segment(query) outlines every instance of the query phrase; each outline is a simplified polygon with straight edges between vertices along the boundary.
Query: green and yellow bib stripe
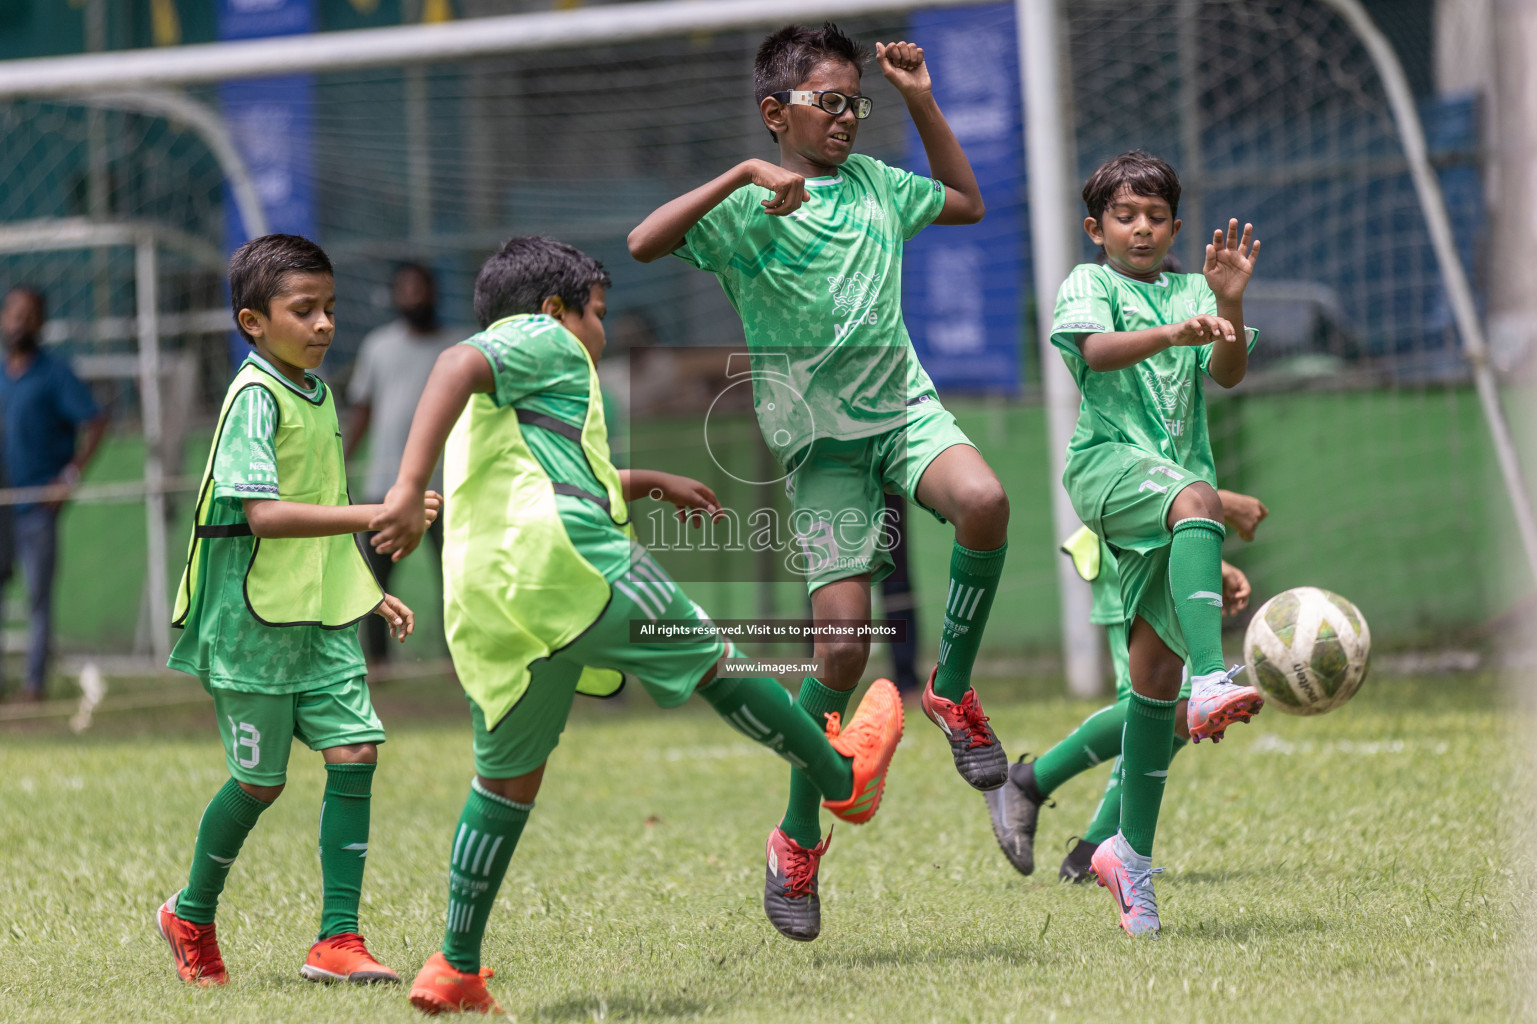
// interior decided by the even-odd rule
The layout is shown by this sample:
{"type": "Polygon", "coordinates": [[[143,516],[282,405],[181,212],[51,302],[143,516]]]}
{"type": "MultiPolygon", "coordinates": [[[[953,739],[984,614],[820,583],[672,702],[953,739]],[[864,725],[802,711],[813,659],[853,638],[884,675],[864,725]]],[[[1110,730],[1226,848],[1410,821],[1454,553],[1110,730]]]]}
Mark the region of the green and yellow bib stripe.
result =
{"type": "MultiPolygon", "coordinates": [[[[615,528],[629,532],[629,518],[619,476],[610,459],[599,381],[590,357],[576,337],[547,316],[515,316],[496,322],[474,340],[484,353],[487,340],[546,349],[552,360],[582,359],[588,374],[586,406],[581,429],[564,420],[497,402],[494,395],[475,394],[450,434],[445,449],[444,621],[447,638],[460,683],[494,729],[527,691],[532,663],[566,647],[600,619],[612,595],[606,578],[572,543],[557,507],[557,494],[585,500],[602,509],[615,528]],[[552,430],[578,443],[602,494],[553,480],[529,446],[524,430],[552,430]]],[[[577,691],[594,696],[610,696],[622,686],[622,673],[588,667],[578,684],[577,691]]]]}
{"type": "MultiPolygon", "coordinates": [[[[226,395],[202,480],[186,566],[177,594],[172,626],[183,626],[193,604],[206,544],[251,535],[249,523],[216,525],[213,521],[214,466],[220,440],[236,397],[249,388],[261,388],[271,396],[278,413],[274,444],[278,481],[277,500],[342,507],[350,504],[338,420],[330,389],[321,384],[316,397],[310,398],[279,377],[262,362],[252,358],[241,367],[226,395]]],[[[262,625],[276,627],[311,625],[338,630],[355,624],[379,605],[383,595],[354,534],[312,538],[256,538],[243,582],[247,611],[262,625]]]]}

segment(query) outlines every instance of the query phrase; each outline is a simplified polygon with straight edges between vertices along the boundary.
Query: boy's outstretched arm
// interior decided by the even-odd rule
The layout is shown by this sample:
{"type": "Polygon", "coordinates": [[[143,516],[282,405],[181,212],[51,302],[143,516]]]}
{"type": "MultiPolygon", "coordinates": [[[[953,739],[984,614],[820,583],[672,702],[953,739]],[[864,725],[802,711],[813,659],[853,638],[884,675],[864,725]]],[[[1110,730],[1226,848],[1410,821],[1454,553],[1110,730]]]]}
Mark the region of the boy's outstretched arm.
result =
{"type": "Polygon", "coordinates": [[[711,210],[744,185],[755,184],[773,191],[774,195],[761,203],[768,214],[782,216],[791,213],[809,199],[803,176],[760,159],[749,159],[713,180],[658,208],[629,233],[627,241],[631,256],[640,262],[648,263],[667,255],[681,246],[688,231],[711,210]]]}
{"type": "Polygon", "coordinates": [[[1124,369],[1168,348],[1184,346],[1198,346],[1223,340],[1234,341],[1237,336],[1232,324],[1222,317],[1202,314],[1179,323],[1134,331],[1089,334],[1079,336],[1079,351],[1091,370],[1099,373],[1124,369]]]}
{"type": "Polygon", "coordinates": [[[641,496],[649,496],[657,500],[668,501],[674,504],[680,521],[693,520],[697,527],[702,521],[701,512],[715,519],[721,512],[719,501],[711,488],[695,479],[653,470],[630,469],[618,470],[625,499],[628,503],[641,496]]]}
{"type": "MultiPolygon", "coordinates": [[[[259,538],[312,538],[359,533],[370,529],[370,523],[384,506],[375,504],[332,506],[263,498],[248,498],[243,500],[242,505],[253,535],[259,538]]],[[[428,524],[437,519],[442,497],[433,491],[418,497],[418,506],[428,524]]]]}
{"type": "Polygon", "coordinates": [[[944,206],[933,223],[941,225],[971,224],[980,221],[985,213],[985,204],[970,163],[932,94],[932,83],[921,46],[906,42],[876,45],[877,58],[884,75],[903,97],[925,150],[930,166],[930,176],[944,184],[946,189],[944,206]]]}
{"type": "Polygon", "coordinates": [[[1219,317],[1238,328],[1240,336],[1215,344],[1208,367],[1208,374],[1219,385],[1229,389],[1241,382],[1247,371],[1248,346],[1243,317],[1242,296],[1253,272],[1261,242],[1252,239],[1252,225],[1245,223],[1240,237],[1237,219],[1230,219],[1225,236],[1220,229],[1214,231],[1213,240],[1206,248],[1203,274],[1215,297],[1219,317]]]}
{"type": "Polygon", "coordinates": [[[395,484],[391,487],[367,528],[379,531],[371,543],[380,554],[391,554],[397,562],[415,549],[430,522],[423,513],[423,496],[449,434],[473,394],[494,392],[496,380],[486,356],[471,345],[453,345],[438,356],[417,406],[395,484]]]}

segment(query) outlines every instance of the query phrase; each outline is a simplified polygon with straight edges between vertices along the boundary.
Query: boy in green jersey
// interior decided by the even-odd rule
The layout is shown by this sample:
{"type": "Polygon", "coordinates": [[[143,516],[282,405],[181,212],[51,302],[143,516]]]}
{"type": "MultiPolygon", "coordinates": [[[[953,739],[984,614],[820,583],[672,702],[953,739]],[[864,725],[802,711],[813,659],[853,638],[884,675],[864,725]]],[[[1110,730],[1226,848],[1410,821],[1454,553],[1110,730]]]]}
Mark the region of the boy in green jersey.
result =
{"type": "MultiPolygon", "coordinates": [[[[1119,816],[1119,759],[1123,729],[1131,695],[1125,620],[1115,555],[1104,542],[1084,526],[1063,544],[1061,550],[1072,558],[1077,571],[1092,587],[1091,623],[1105,626],[1114,669],[1116,702],[1089,715],[1076,730],[1033,761],[1012,764],[1006,785],[985,794],[995,837],[1009,862],[1024,875],[1034,870],[1034,840],[1040,807],[1056,789],[1073,777],[1105,761],[1115,759],[1112,775],[1092,823],[1065,859],[1058,874],[1065,881],[1085,881],[1090,877],[1089,860],[1095,847],[1116,832],[1119,816]]],[[[1245,540],[1253,540],[1255,527],[1269,512],[1257,498],[1219,489],[1226,522],[1245,540]]],[[[1240,569],[1222,561],[1223,616],[1231,616],[1246,607],[1252,588],[1240,569]]],[[[1174,754],[1190,740],[1188,708],[1191,687],[1187,669],[1175,710],[1174,754]]]]}
{"type": "MultiPolygon", "coordinates": [[[[663,707],[679,706],[696,692],[735,728],[807,773],[828,810],[851,824],[867,822],[879,805],[887,766],[902,733],[902,703],[892,682],[877,680],[846,727],[838,715],[812,717],[770,678],[739,674],[706,615],[631,536],[627,502],[643,495],[673,503],[686,519],[720,512],[714,493],[700,481],[644,469],[617,470],[612,463],[595,360],[603,350],[608,275],[592,257],[547,237],[512,238],[480,269],[474,303],[483,331],[440,355],[417,408],[397,481],[389,493],[375,548],[399,559],[415,547],[426,527],[421,498],[440,453],[445,456],[445,626],[456,670],[471,703],[475,773],[451,846],[449,902],[443,947],[424,964],[411,989],[412,1004],[429,1013],[497,1007],[484,985],[480,951],[487,919],[577,691],[603,697],[617,691],[626,671],[663,707]],[[687,629],[680,641],[662,639],[660,627],[687,629]]],[[[780,865],[792,885],[806,885],[805,869],[792,860],[780,865]]]]}
{"type": "Polygon", "coordinates": [[[1232,683],[1236,668],[1225,672],[1221,645],[1223,508],[1217,494],[1200,377],[1203,372],[1224,388],[1236,386],[1246,373],[1250,341],[1243,327],[1242,297],[1260,248],[1247,224],[1240,235],[1236,219],[1207,244],[1202,274],[1167,274],[1162,263],[1178,232],[1179,179],[1167,162],[1137,151],[1107,161],[1084,185],[1085,231],[1104,251],[1106,264],[1080,264],[1059,289],[1051,336],[1083,394],[1079,423],[1069,444],[1063,481],[1080,520],[1113,550],[1119,573],[1132,688],[1123,731],[1119,831],[1094,851],[1091,868],[1116,899],[1121,925],[1130,935],[1156,934],[1159,928],[1150,857],[1174,736],[1174,717],[1186,661],[1191,669],[1191,738],[1219,737],[1228,724],[1249,718],[1263,705],[1257,690],[1232,683]]]}
{"type": "MultiPolygon", "coordinates": [[[[335,291],[331,264],[320,247],[297,235],[268,235],[243,244],[230,258],[229,279],[236,324],[253,349],[228,389],[199,493],[186,570],[179,586],[173,625],[182,630],[168,665],[198,677],[212,696],[231,778],[208,805],[200,821],[188,884],[160,907],[157,921],[183,979],[195,985],[224,985],[227,975],[215,933],[215,910],[230,867],[259,816],[282,793],[293,738],[322,753],[328,775],[319,826],[323,905],[319,935],[300,972],[314,981],[399,981],[398,976],[371,957],[357,928],[360,891],[369,838],[371,782],[384,732],[369,698],[356,624],[369,613],[381,615],[401,642],[413,631],[414,615],[403,603],[381,591],[353,534],[368,530],[381,505],[350,505],[332,392],[315,374],[333,339],[335,291]]],[[[431,493],[422,500],[422,515],[435,519],[439,498],[431,493]]]]}
{"type": "MultiPolygon", "coordinates": [[[[764,440],[785,471],[794,531],[804,554],[815,621],[868,619],[871,587],[893,569],[882,519],[883,493],[900,494],[956,527],[939,659],[921,699],[925,712],[946,734],[958,772],[976,789],[994,789],[1006,779],[1007,760],[970,684],[971,671],[1005,561],[1008,499],[992,470],[940,402],[916,356],[902,317],[900,296],[903,243],[929,224],[975,224],[985,210],[970,164],[935,101],[922,49],[910,43],[876,44],[881,71],[902,97],[927,154],[933,178],[921,177],[852,152],[860,123],[874,103],[860,92],[866,49],[829,24],[818,30],[791,25],[769,36],[758,50],[753,74],[761,115],[779,150],[779,164],[753,158],[655,211],[628,236],[631,255],[646,263],[670,253],[716,276],[742,320],[754,372],[754,403],[764,440]]],[[[810,858],[814,870],[823,852],[815,789],[800,771],[792,773],[787,813],[770,835],[765,905],[784,909],[770,918],[781,931],[798,938],[816,927],[814,907],[784,896],[772,868],[776,850],[810,858]]],[[[868,661],[868,640],[817,641],[815,653],[826,665],[823,678],[806,678],[797,701],[814,716],[843,710],[868,661]]]]}

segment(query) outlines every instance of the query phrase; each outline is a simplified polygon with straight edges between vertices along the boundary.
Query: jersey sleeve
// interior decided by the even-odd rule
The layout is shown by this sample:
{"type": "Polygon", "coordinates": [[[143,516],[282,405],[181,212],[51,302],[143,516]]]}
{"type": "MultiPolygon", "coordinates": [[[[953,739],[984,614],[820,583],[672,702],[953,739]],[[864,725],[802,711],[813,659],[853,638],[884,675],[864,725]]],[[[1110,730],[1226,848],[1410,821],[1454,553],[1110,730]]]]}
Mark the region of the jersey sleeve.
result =
{"type": "Polygon", "coordinates": [[[945,203],[945,186],[940,181],[875,161],[887,184],[893,206],[897,212],[904,240],[909,240],[938,217],[945,203]]]}
{"type": "Polygon", "coordinates": [[[566,330],[551,319],[529,324],[516,332],[482,333],[464,342],[482,352],[492,366],[495,386],[490,396],[497,408],[504,408],[532,395],[549,390],[572,373],[580,373],[585,380],[588,368],[575,339],[563,344],[558,336],[566,330]]]}
{"type": "Polygon", "coordinates": [[[1105,333],[1114,330],[1114,316],[1109,292],[1098,268],[1090,263],[1076,266],[1059,289],[1049,338],[1054,346],[1075,357],[1081,357],[1078,336],[1085,334],[1105,333]]]}
{"type": "Polygon", "coordinates": [[[672,253],[694,267],[717,274],[726,267],[745,227],[747,217],[760,198],[772,194],[758,186],[748,185],[737,190],[705,214],[686,234],[682,245],[672,253]]]}
{"type": "Polygon", "coordinates": [[[279,495],[275,441],[278,419],[277,402],[263,386],[250,386],[241,391],[233,401],[218,439],[213,472],[213,497],[239,501],[245,499],[277,499],[279,495]]]}

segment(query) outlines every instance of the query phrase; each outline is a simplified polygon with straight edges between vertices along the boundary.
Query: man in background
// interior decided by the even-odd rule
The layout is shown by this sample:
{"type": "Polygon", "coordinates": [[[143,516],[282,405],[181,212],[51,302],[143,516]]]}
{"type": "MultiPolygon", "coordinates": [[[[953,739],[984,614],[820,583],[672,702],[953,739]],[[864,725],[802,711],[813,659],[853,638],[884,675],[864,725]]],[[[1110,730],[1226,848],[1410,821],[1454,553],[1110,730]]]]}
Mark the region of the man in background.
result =
{"type": "MultiPolygon", "coordinates": [[[[439,353],[476,332],[466,327],[443,326],[439,321],[436,282],[432,271],[424,265],[408,262],[397,267],[392,277],[391,298],[397,319],[370,332],[361,343],[346,396],[350,406],[345,452],[350,461],[363,438],[372,430],[362,502],[380,502],[396,478],[415,409],[439,353]]],[[[388,626],[380,619],[377,624],[369,617],[362,626],[362,646],[368,662],[377,663],[389,658],[388,626]]],[[[394,564],[388,555],[381,556],[366,542],[363,547],[380,585],[387,588],[394,564]]],[[[441,556],[442,526],[439,521],[428,531],[435,550],[441,556]]],[[[432,480],[432,489],[441,490],[441,467],[432,480]]]]}
{"type": "MultiPolygon", "coordinates": [[[[4,373],[0,373],[0,414],[4,428],[3,450],[6,482],[13,488],[52,487],[46,500],[15,505],[12,513],[15,559],[21,563],[30,599],[28,653],[22,700],[36,701],[44,698],[51,641],[52,586],[56,567],[58,516],[99,444],[108,423],[85,384],[73,372],[67,361],[40,350],[40,339],[46,319],[46,300],[40,290],[20,285],[6,293],[0,305],[0,331],[6,346],[4,373]]],[[[9,581],[12,559],[0,558],[0,585],[9,581]]]]}

